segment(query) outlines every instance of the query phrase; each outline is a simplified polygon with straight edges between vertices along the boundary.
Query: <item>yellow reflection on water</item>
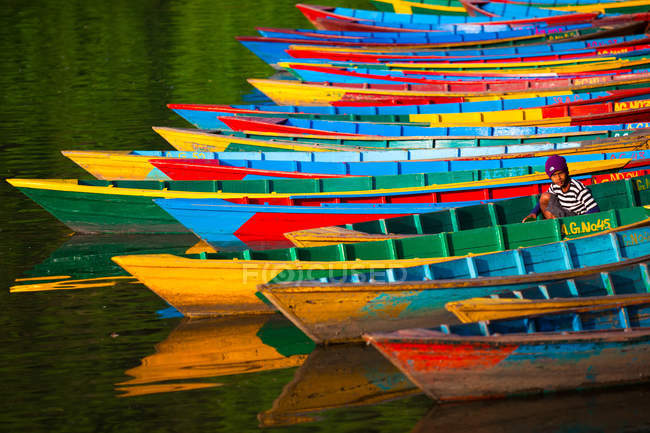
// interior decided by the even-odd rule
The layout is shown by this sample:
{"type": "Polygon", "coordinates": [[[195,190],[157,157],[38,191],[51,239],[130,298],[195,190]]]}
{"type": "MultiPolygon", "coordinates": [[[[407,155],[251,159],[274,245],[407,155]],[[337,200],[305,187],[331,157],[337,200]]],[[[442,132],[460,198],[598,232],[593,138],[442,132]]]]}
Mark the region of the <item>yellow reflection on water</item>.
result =
{"type": "Polygon", "coordinates": [[[67,290],[93,288],[108,287],[113,286],[122,281],[128,280],[137,281],[133,276],[123,276],[103,277],[84,279],[70,279],[70,276],[52,276],[50,277],[43,277],[16,279],[15,282],[42,281],[37,283],[29,284],[22,284],[11,286],[10,291],[11,293],[44,291],[61,290],[67,290]],[[43,281],[45,280],[58,280],[56,281],[43,281]]]}
{"type": "MultiPolygon", "coordinates": [[[[300,366],[308,356],[300,353],[288,355],[283,354],[264,340],[262,328],[271,321],[279,322],[276,316],[245,316],[198,320],[185,319],[170,334],[164,341],[156,345],[154,353],[142,359],[141,364],[124,372],[133,378],[116,384],[116,390],[123,393],[120,397],[152,393],[171,392],[221,385],[215,382],[184,382],[197,379],[258,372],[300,366]]],[[[306,342],[306,337],[296,331],[286,319],[280,317],[281,321],[286,321],[287,330],[306,342]]],[[[289,336],[284,343],[290,345],[293,337],[289,336]]]]}

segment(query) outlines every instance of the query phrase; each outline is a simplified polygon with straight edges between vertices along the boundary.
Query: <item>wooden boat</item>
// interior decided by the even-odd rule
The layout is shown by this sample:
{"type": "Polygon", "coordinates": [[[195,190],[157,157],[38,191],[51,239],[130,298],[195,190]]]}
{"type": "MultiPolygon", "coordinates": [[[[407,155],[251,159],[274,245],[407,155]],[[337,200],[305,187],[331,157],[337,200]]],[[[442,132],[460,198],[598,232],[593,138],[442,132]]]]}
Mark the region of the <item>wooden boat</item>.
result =
{"type": "Polygon", "coordinates": [[[572,105],[616,101],[622,102],[643,99],[647,94],[644,88],[601,92],[570,94],[548,97],[507,99],[499,98],[489,101],[466,102],[431,104],[409,104],[369,106],[346,105],[342,106],[286,106],[269,104],[261,105],[230,106],[198,104],[167,104],[170,109],[198,128],[203,129],[217,129],[227,127],[218,117],[240,115],[256,116],[262,113],[288,115],[296,115],[309,118],[320,116],[346,116],[346,120],[363,120],[367,116],[381,116],[374,119],[392,122],[409,119],[400,117],[412,114],[490,111],[497,111],[518,108],[529,108],[560,104],[572,105]]]}
{"type": "Polygon", "coordinates": [[[521,11],[530,11],[534,14],[543,14],[547,11],[552,14],[553,11],[573,13],[573,12],[584,13],[592,12],[614,16],[618,14],[640,14],[648,11],[650,5],[645,0],[617,1],[616,3],[608,2],[601,4],[597,3],[576,5],[564,5],[560,6],[554,5],[535,5],[522,1],[511,2],[507,0],[488,1],[484,0],[468,0],[464,2],[468,14],[478,16],[499,16],[506,11],[511,11],[512,4],[519,5],[521,11]],[[606,12],[606,8],[611,9],[606,12]]]}
{"type": "MultiPolygon", "coordinates": [[[[284,233],[318,227],[368,221],[383,217],[388,218],[430,211],[432,203],[442,208],[452,207],[460,202],[474,202],[540,193],[548,187],[548,176],[544,173],[520,175],[531,171],[528,167],[505,169],[512,177],[479,179],[472,175],[473,179],[459,183],[447,183],[467,178],[468,172],[452,172],[427,175],[422,174],[389,176],[353,177],[308,180],[294,179],[285,179],[250,181],[239,181],[241,186],[267,186],[269,193],[258,198],[267,201],[261,205],[252,203],[236,204],[217,198],[177,198],[154,199],[154,202],[200,238],[215,246],[226,240],[232,240],[232,236],[249,245],[259,242],[287,243],[284,233]],[[296,191],[327,187],[326,182],[336,186],[337,192],[330,193],[328,197],[365,196],[360,201],[367,203],[377,202],[375,194],[384,195],[384,207],[378,208],[358,205],[344,206],[294,205],[273,205],[273,198],[272,188],[287,188],[296,191]],[[392,185],[408,184],[408,187],[390,189],[375,189],[378,184],[392,185]],[[345,188],[354,188],[364,184],[366,191],[347,192],[345,188]],[[388,197],[395,203],[410,203],[400,209],[388,203],[388,197]],[[432,194],[439,195],[442,200],[431,203],[432,194]],[[399,193],[407,195],[401,200],[396,198],[399,193]],[[447,196],[455,198],[452,202],[446,202],[447,196]],[[418,188],[423,183],[430,186],[418,188]]],[[[572,175],[579,179],[581,170],[571,167],[582,167],[582,173],[597,173],[599,166],[615,166],[627,160],[609,160],[605,161],[592,161],[569,164],[572,175]]],[[[584,183],[591,184],[592,180],[589,176],[584,183]]],[[[316,194],[311,196],[312,200],[320,195],[316,194]]],[[[306,200],[310,200],[309,195],[304,195],[306,200]]]]}
{"type": "Polygon", "coordinates": [[[540,96],[556,96],[565,92],[578,93],[617,89],[627,89],[633,87],[646,87],[650,80],[650,73],[642,73],[623,78],[616,76],[600,76],[583,79],[571,79],[571,84],[565,87],[533,89],[526,87],[526,82],[521,82],[525,88],[517,89],[513,87],[490,90],[489,85],[474,84],[477,90],[472,92],[462,91],[456,91],[451,87],[445,85],[435,86],[413,84],[395,85],[381,85],[345,83],[308,83],[285,80],[255,79],[248,79],[248,82],[270,98],[275,103],[281,105],[325,105],[354,96],[358,99],[368,98],[373,95],[380,95],[424,97],[462,97],[467,101],[476,101],[489,100],[491,96],[502,96],[506,98],[526,98],[540,96]]]}
{"type": "MultiPolygon", "coordinates": [[[[233,116],[283,118],[287,117],[309,119],[394,123],[411,122],[426,122],[428,119],[421,119],[422,115],[444,114],[449,115],[455,113],[467,116],[467,113],[488,112],[500,112],[505,116],[511,110],[539,108],[543,110],[560,107],[584,106],[583,111],[587,106],[595,106],[608,103],[613,104],[610,110],[619,111],[644,107],[650,95],[650,91],[644,87],[634,89],[615,90],[607,92],[581,93],[564,97],[551,97],[508,99],[459,103],[430,104],[391,106],[382,106],[374,108],[361,107],[285,106],[272,105],[228,106],[192,104],[171,104],[167,106],[199,129],[214,129],[226,127],[219,117],[233,116]],[[411,118],[416,115],[420,115],[420,118],[411,118]]],[[[565,84],[567,80],[557,80],[565,84]]],[[[523,86],[527,84],[520,80],[523,86]]]]}
{"type": "MultiPolygon", "coordinates": [[[[493,203],[464,207],[462,211],[452,208],[447,210],[425,213],[414,216],[375,220],[342,226],[330,226],[285,233],[284,235],[295,247],[308,247],[381,240],[427,234],[435,234],[444,231],[454,232],[462,229],[495,226],[520,222],[520,215],[525,215],[533,206],[527,198],[512,198],[493,203]]],[[[637,180],[631,178],[649,175],[648,169],[637,172],[628,172],[629,176],[613,177],[609,175],[594,176],[591,189],[597,202],[601,204],[601,211],[627,207],[632,201],[626,198],[626,193],[621,190],[620,195],[611,195],[611,186],[603,187],[597,184],[628,179],[633,183],[637,180]]],[[[588,233],[592,230],[590,226],[576,224],[562,227],[563,234],[569,236],[588,233]]]]}
{"type": "Polygon", "coordinates": [[[188,169],[203,162],[219,161],[224,170],[231,168],[250,168],[254,169],[339,175],[387,175],[475,169],[501,168],[543,164],[542,156],[535,156],[536,152],[551,151],[554,147],[556,152],[565,154],[568,161],[590,160],[627,157],[634,158],[636,153],[624,154],[627,149],[641,148],[648,144],[644,137],[634,135],[607,140],[599,140],[590,144],[586,141],[577,143],[581,147],[572,147],[565,144],[562,150],[548,143],[526,145],[483,147],[466,147],[412,150],[378,150],[362,152],[230,152],[138,151],[61,151],[64,155],[98,179],[109,180],[170,180],[169,176],[149,162],[156,159],[164,161],[172,168],[184,161],[188,164],[188,169]]]}
{"type": "MultiPolygon", "coordinates": [[[[361,63],[398,63],[402,62],[417,63],[472,63],[481,64],[486,67],[493,63],[509,63],[520,62],[522,67],[536,66],[542,66],[549,62],[555,62],[564,61],[558,65],[583,64],[647,55],[648,49],[647,39],[641,44],[617,48],[605,47],[595,47],[588,50],[572,50],[541,53],[529,53],[501,54],[489,56],[476,55],[454,56],[442,55],[429,51],[417,51],[400,53],[358,52],[352,52],[324,50],[311,46],[291,46],[285,51],[289,58],[302,59],[316,59],[326,61],[361,63]]],[[[278,60],[275,64],[284,66],[287,61],[278,60]]]]}
{"type": "MultiPolygon", "coordinates": [[[[471,125],[456,126],[452,125],[421,126],[421,124],[399,123],[392,123],[354,122],[304,119],[287,117],[281,118],[247,117],[225,117],[219,118],[234,131],[245,132],[262,133],[279,137],[288,134],[322,135],[351,137],[360,136],[408,137],[422,137],[451,135],[460,134],[465,136],[472,135],[470,131],[471,125]]],[[[532,135],[558,132],[560,128],[564,127],[566,132],[576,132],[588,130],[594,131],[603,130],[645,128],[650,124],[646,122],[638,122],[615,124],[590,125],[585,117],[578,122],[584,125],[500,125],[492,127],[478,124],[477,128],[486,128],[481,131],[490,136],[498,135],[495,128],[500,128],[504,131],[512,127],[521,127],[520,131],[529,130],[532,135]]]]}
{"type": "Polygon", "coordinates": [[[316,347],[297,370],[292,380],[283,389],[281,394],[274,400],[272,408],[258,414],[261,427],[277,427],[313,421],[323,412],[341,407],[345,408],[372,405],[387,401],[409,397],[422,393],[400,371],[373,348],[360,345],[339,345],[327,347],[316,347]]]}
{"type": "Polygon", "coordinates": [[[643,263],[611,272],[604,272],[600,275],[550,283],[516,291],[492,294],[489,298],[472,298],[448,303],[444,307],[464,323],[549,313],[557,311],[591,307],[596,308],[614,304],[625,305],[641,301],[650,302],[650,278],[648,272],[648,263],[643,263]]]}
{"type": "MultiPolygon", "coordinates": [[[[269,307],[253,295],[258,284],[286,281],[309,280],[391,267],[404,267],[448,261],[457,256],[478,251],[477,238],[486,242],[485,251],[492,251],[520,245],[535,245],[546,242],[553,242],[563,237],[561,225],[556,220],[535,223],[539,229],[532,234],[528,226],[518,225],[502,238],[495,229],[479,229],[461,234],[432,235],[382,241],[302,249],[291,248],[278,250],[230,252],[183,257],[164,255],[121,256],[113,259],[152,290],[184,314],[188,316],[219,315],[270,311],[269,307]],[[457,239],[456,243],[449,241],[449,235],[457,239]],[[541,238],[531,239],[539,234],[541,238]]],[[[602,215],[592,214],[573,218],[589,220],[595,224],[602,215]]],[[[634,224],[647,224],[644,215],[639,215],[634,224]]],[[[475,296],[469,293],[462,298],[445,299],[445,302],[475,296]]],[[[355,302],[351,303],[353,310],[359,304],[355,302]]],[[[332,302],[331,307],[337,306],[339,302],[332,302]]],[[[422,268],[414,272],[421,274],[422,268]]],[[[460,261],[469,265],[473,262],[460,261]]],[[[341,314],[351,313],[347,310],[341,314]]]]}
{"type": "MultiPolygon", "coordinates": [[[[11,183],[72,229],[79,232],[138,233],[175,233],[188,231],[153,203],[152,198],[217,199],[221,201],[210,203],[213,209],[229,210],[240,216],[228,226],[239,238],[228,239],[238,243],[244,232],[255,230],[256,223],[242,224],[253,217],[252,207],[242,205],[259,205],[256,210],[264,210],[257,218],[279,211],[281,206],[306,216],[310,210],[316,215],[328,214],[330,219],[338,212],[346,219],[335,221],[341,223],[375,219],[378,212],[387,217],[431,210],[431,206],[448,207],[463,203],[539,193],[548,180],[544,174],[532,174],[507,178],[476,180],[475,176],[465,177],[468,173],[449,173],[384,176],[320,179],[290,179],[239,181],[126,181],[31,179],[8,179],[11,183]],[[407,213],[404,206],[398,210],[392,205],[405,204],[416,204],[418,208],[411,207],[407,213]],[[320,203],[334,204],[326,209],[320,203]],[[350,204],[342,207],[337,204],[350,204]]],[[[625,171],[630,159],[579,162],[571,163],[572,174],[579,178],[591,173],[625,171]]],[[[287,244],[278,231],[277,240],[287,244]]],[[[323,219],[314,226],[327,225],[323,219]]],[[[285,231],[302,228],[287,226],[285,231]]],[[[590,184],[589,177],[583,181],[590,184]]],[[[336,220],[328,219],[330,225],[336,220]]],[[[219,235],[229,236],[225,231],[219,235]]]]}
{"type": "MultiPolygon", "coordinates": [[[[568,126],[591,125],[605,125],[641,122],[647,120],[650,109],[650,98],[626,103],[610,102],[571,106],[561,105],[490,112],[413,114],[405,116],[407,125],[428,127],[449,126],[568,126]],[[636,106],[642,108],[626,108],[636,106]]],[[[342,116],[329,116],[272,114],[260,113],[262,115],[251,118],[262,124],[261,119],[273,125],[294,119],[306,119],[315,118],[319,120],[348,121],[342,116]]],[[[375,115],[363,116],[362,122],[367,124],[379,123],[387,125],[401,125],[405,122],[387,122],[383,120],[375,120],[375,115]]],[[[241,130],[238,122],[240,115],[223,121],[230,126],[235,124],[234,128],[241,130]]],[[[251,119],[247,115],[243,119],[251,119]]]]}
{"type": "MultiPolygon", "coordinates": [[[[432,132],[440,135],[396,137],[391,135],[379,136],[356,136],[278,133],[253,133],[222,130],[214,131],[161,127],[154,127],[155,131],[179,151],[201,154],[208,152],[244,152],[248,155],[268,151],[293,153],[300,152],[319,154],[319,161],[329,160],[336,155],[347,155],[351,161],[358,160],[356,155],[364,155],[365,160],[375,160],[371,155],[381,155],[376,150],[399,152],[407,152],[411,155],[421,155],[420,159],[432,158],[488,157],[492,155],[519,154],[538,152],[571,153],[583,151],[588,148],[587,152],[602,152],[622,150],[617,144],[612,143],[613,147],[589,142],[595,140],[632,136],[640,137],[647,133],[648,121],[639,124],[621,125],[606,127],[517,128],[483,128],[465,127],[436,128],[432,132]]],[[[641,145],[633,149],[645,148],[641,145]]],[[[401,156],[395,158],[408,159],[401,156]]]]}
{"type": "MultiPolygon", "coordinates": [[[[368,192],[373,198],[333,198],[339,193],[322,193],[315,195],[297,195],[294,200],[291,194],[226,192],[231,187],[226,182],[234,181],[199,181],[188,183],[184,181],[103,181],[28,179],[8,179],[9,183],[15,186],[75,232],[86,233],[188,233],[187,229],[153,202],[153,198],[201,198],[212,197],[222,201],[224,211],[229,209],[233,212],[220,236],[220,243],[230,243],[232,247],[242,248],[242,239],[249,230],[245,223],[256,215],[256,209],[266,210],[256,221],[255,225],[261,222],[262,215],[267,215],[275,209],[307,214],[311,209],[316,211],[316,217],[343,218],[348,221],[375,219],[377,215],[394,216],[426,211],[461,204],[457,202],[440,204],[434,203],[411,204],[407,207],[399,204],[380,204],[381,198],[368,192]],[[366,204],[376,200],[377,204],[373,205],[366,204]],[[336,200],[348,206],[337,205],[336,200]],[[327,202],[329,206],[318,206],[327,202]]],[[[288,241],[276,233],[276,243],[283,246],[288,245],[288,241]]],[[[251,187],[260,186],[259,181],[236,181],[241,182],[252,182],[251,187]]],[[[323,186],[323,181],[332,179],[322,179],[315,183],[323,186]]],[[[324,225],[322,218],[316,225],[324,225]]],[[[432,197],[431,192],[421,195],[432,197]]],[[[233,190],[240,189],[233,184],[233,190]]]]}
{"type": "MultiPolygon", "coordinates": [[[[446,303],[479,296],[485,296],[505,290],[517,290],[529,287],[534,284],[548,284],[552,281],[563,279],[574,279],[594,272],[598,275],[607,269],[589,269],[584,260],[578,265],[572,260],[573,266],[581,266],[585,273],[580,275],[561,272],[538,275],[538,280],[529,280],[530,275],[522,278],[502,278],[505,274],[510,275],[510,265],[515,266],[520,254],[528,250],[517,249],[507,251],[499,256],[495,253],[475,256],[477,262],[473,264],[467,258],[410,268],[390,269],[376,269],[370,272],[337,278],[331,270],[329,276],[315,281],[326,272],[315,273],[313,281],[271,283],[262,285],[258,288],[270,302],[317,343],[358,341],[363,332],[390,331],[412,327],[425,327],[434,326],[445,321],[456,321],[443,308],[446,303]],[[447,270],[449,266],[459,266],[466,271],[466,266],[478,266],[477,271],[459,277],[447,270]],[[492,265],[491,260],[505,260],[499,264],[492,265]],[[495,279],[486,277],[489,275],[500,275],[495,279]]],[[[615,269],[626,266],[624,258],[619,258],[615,269]]],[[[592,234],[592,239],[597,238],[610,243],[610,238],[592,234]]],[[[527,265],[513,272],[520,274],[527,265]]],[[[564,256],[560,255],[555,260],[562,261],[564,256]]],[[[533,244],[539,245],[544,242],[539,240],[533,244]]],[[[598,250],[610,247],[598,246],[598,250]]]]}
{"type": "MultiPolygon", "coordinates": [[[[555,10],[581,12],[596,12],[604,14],[644,12],[650,10],[650,4],[645,0],[615,1],[602,1],[580,2],[574,0],[568,1],[553,1],[526,0],[522,1],[507,1],[511,3],[534,6],[535,7],[555,10]]],[[[468,13],[462,2],[458,0],[371,0],[372,5],[380,11],[409,14],[463,15],[468,13]]]]}
{"type": "MultiPolygon", "coordinates": [[[[221,253],[209,255],[204,260],[168,255],[115,256],[113,260],[185,315],[195,317],[268,312],[274,310],[255,295],[257,285],[266,282],[309,279],[378,269],[385,273],[386,267],[438,263],[451,258],[382,259],[385,255],[376,250],[374,255],[364,254],[376,260],[361,260],[333,261],[331,256],[322,256],[323,261],[312,255],[312,261],[297,261],[285,256],[285,260],[268,260],[269,255],[262,251],[251,253],[251,259],[234,260],[221,253]]],[[[429,292],[421,288],[430,283],[410,282],[390,288],[377,282],[374,289],[367,291],[372,285],[355,283],[332,291],[318,291],[319,295],[315,297],[311,283],[299,289],[293,286],[286,288],[273,287],[273,301],[279,306],[278,296],[291,296],[294,316],[297,310],[317,308],[309,313],[316,316],[300,317],[318,329],[309,329],[309,336],[318,335],[319,341],[358,339],[360,329],[372,329],[376,326],[401,326],[411,323],[431,323],[447,313],[441,308],[448,301],[487,294],[507,289],[509,285],[487,286],[464,291],[450,283],[429,292]],[[332,308],[322,305],[321,298],[337,297],[346,304],[345,308],[337,301],[328,300],[332,308]],[[351,327],[340,330],[342,321],[351,327]]],[[[531,276],[515,284],[514,288],[556,278],[574,278],[580,275],[579,271],[541,276],[539,280],[530,280],[531,276]]],[[[449,266],[442,264],[398,271],[411,278],[415,274],[422,275],[423,269],[443,272],[449,266]]],[[[455,268],[476,264],[472,259],[455,260],[450,266],[455,268]]],[[[498,257],[509,262],[514,259],[513,252],[498,257]]],[[[491,259],[492,255],[477,256],[480,264],[485,263],[485,258],[491,259]]],[[[554,265],[566,266],[561,255],[554,265]]],[[[487,277],[481,284],[498,284],[487,277]]],[[[611,260],[612,254],[603,254],[602,259],[611,260]]],[[[527,269],[542,269],[530,264],[527,269]]],[[[602,248],[593,247],[602,254],[602,248]]],[[[367,246],[377,249],[378,245],[367,246]]],[[[359,253],[363,246],[356,249],[359,253]]]]}
{"type": "Polygon", "coordinates": [[[278,66],[284,68],[299,80],[307,82],[334,82],[380,84],[397,84],[401,83],[422,84],[435,84],[449,82],[459,82],[470,83],[474,81],[503,83],[508,82],[518,82],[527,80],[539,82],[550,82],[554,80],[570,78],[583,78],[597,76],[619,75],[640,72],[644,69],[622,69],[607,71],[597,71],[591,74],[579,75],[571,74],[567,77],[558,77],[554,74],[535,76],[528,78],[517,77],[508,75],[486,75],[485,77],[459,76],[436,75],[432,72],[412,70],[397,70],[358,67],[354,66],[348,67],[344,64],[338,65],[325,65],[305,63],[295,63],[288,61],[279,63],[278,66]]]}
{"type": "Polygon", "coordinates": [[[311,5],[296,5],[316,29],[332,31],[359,32],[410,32],[437,31],[461,26],[466,28],[476,25],[490,26],[495,25],[508,25],[516,28],[532,26],[537,27],[577,24],[588,22],[594,27],[613,25],[646,20],[646,13],[611,15],[595,18],[593,14],[565,14],[564,16],[523,18],[524,19],[509,19],[482,16],[478,17],[440,16],[425,14],[391,14],[391,13],[341,8],[333,8],[311,5]]]}
{"type": "MultiPolygon", "coordinates": [[[[288,161],[284,164],[273,161],[250,161],[243,167],[235,166],[217,159],[155,158],[149,160],[150,164],[157,168],[172,180],[221,180],[232,179],[265,178],[320,178],[354,176],[411,174],[420,173],[448,172],[466,169],[475,170],[491,170],[477,172],[476,179],[483,179],[487,177],[501,176],[501,171],[497,174],[492,170],[497,169],[502,170],[508,167],[522,167],[526,165],[530,167],[530,172],[542,172],[546,157],[534,157],[523,160],[513,158],[504,160],[490,159],[456,161],[448,160],[405,161],[350,163],[332,163],[306,164],[298,161],[288,161]],[[276,170],[254,167],[272,167],[276,170]]],[[[620,154],[597,154],[570,155],[568,161],[604,160],[620,154]]],[[[640,151],[632,154],[641,157],[640,151]]],[[[503,172],[504,176],[510,174],[503,172]]]]}
{"type": "Polygon", "coordinates": [[[17,278],[9,289],[10,293],[61,290],[72,290],[90,288],[112,287],[123,282],[131,282],[135,279],[109,259],[113,256],[118,255],[142,253],[159,253],[182,254],[197,243],[197,238],[191,234],[182,234],[153,237],[145,235],[129,234],[131,235],[73,235],[47,258],[17,278]]]}
{"type": "Polygon", "coordinates": [[[497,398],[554,392],[582,390],[600,387],[642,383],[650,379],[650,369],[648,361],[650,334],[650,309],[647,303],[627,307],[588,311],[576,311],[535,316],[527,318],[507,319],[442,327],[435,329],[414,329],[385,334],[369,333],[363,337],[392,362],[429,396],[438,401],[452,401],[497,398]]]}
{"type": "Polygon", "coordinates": [[[384,33],[392,38],[372,38],[353,40],[318,38],[305,39],[294,35],[282,37],[241,36],[236,39],[254,54],[266,63],[275,68],[282,62],[295,58],[286,52],[291,49],[329,51],[333,50],[366,53],[389,53],[407,55],[412,52],[419,52],[435,50],[446,58],[467,55],[483,55],[487,58],[496,55],[523,53],[530,55],[537,53],[549,53],[548,44],[553,46],[552,51],[563,51],[576,52],[580,49],[594,52],[593,48],[598,47],[601,54],[610,53],[620,54],[626,52],[624,48],[636,41],[640,44],[647,43],[647,38],[643,33],[643,29],[638,22],[621,26],[616,26],[611,29],[588,28],[577,31],[561,27],[521,29],[513,31],[494,31],[483,33],[480,27],[472,26],[472,31],[468,33],[443,32],[435,31],[427,33],[402,33],[384,33]],[[546,49],[537,47],[537,43],[545,45],[546,49]],[[495,39],[490,43],[484,43],[491,37],[495,39]],[[474,40],[475,46],[466,42],[474,40]],[[485,41],[476,40],[481,38],[485,41]]]}
{"type": "MultiPolygon", "coordinates": [[[[436,35],[441,31],[399,32],[347,31],[307,29],[255,27],[261,37],[277,39],[300,39],[302,44],[316,40],[336,42],[365,42],[371,44],[402,43],[412,43],[419,44],[436,41],[436,35]]],[[[523,48],[527,53],[587,49],[598,47],[620,48],[630,44],[640,44],[647,40],[647,36],[640,34],[631,35],[599,39],[591,39],[587,41],[555,42],[543,46],[531,45],[524,47],[509,47],[478,49],[464,49],[436,50],[432,53],[451,57],[472,55],[477,56],[482,55],[491,56],[497,54],[516,54],[523,48]]],[[[525,28],[520,26],[485,24],[456,25],[452,23],[440,25],[444,32],[457,33],[472,33],[495,32],[525,28]]],[[[557,26],[544,29],[548,31],[560,32],[568,28],[557,26]]]]}
{"type": "Polygon", "coordinates": [[[116,384],[116,391],[120,392],[119,397],[128,397],[152,394],[222,386],[215,378],[226,376],[290,368],[301,365],[313,349],[315,345],[287,320],[278,315],[265,315],[263,316],[243,316],[195,321],[182,320],[165,340],[155,346],[156,352],[143,358],[139,366],[128,369],[124,374],[132,378],[116,384]]]}
{"type": "Polygon", "coordinates": [[[329,30],[355,30],[366,31],[372,29],[380,32],[389,27],[393,31],[398,28],[405,30],[409,28],[414,31],[422,31],[427,29],[427,25],[432,29],[438,28],[442,24],[501,24],[517,26],[524,25],[537,25],[543,23],[550,25],[563,25],[590,22],[598,17],[598,13],[589,13],[563,14],[557,13],[544,17],[521,18],[517,19],[501,17],[478,17],[410,14],[395,14],[387,12],[368,11],[364,10],[301,4],[295,4],[316,29],[329,30]],[[359,27],[341,28],[336,25],[339,21],[347,24],[360,23],[359,27]]]}

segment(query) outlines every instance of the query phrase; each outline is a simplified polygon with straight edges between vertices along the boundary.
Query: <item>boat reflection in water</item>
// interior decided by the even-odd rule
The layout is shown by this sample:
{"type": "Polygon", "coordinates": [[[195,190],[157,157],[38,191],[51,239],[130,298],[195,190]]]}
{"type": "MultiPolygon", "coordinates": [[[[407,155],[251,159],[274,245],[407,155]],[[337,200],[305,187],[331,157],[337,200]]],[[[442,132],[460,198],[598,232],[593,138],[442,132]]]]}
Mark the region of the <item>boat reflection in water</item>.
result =
{"type": "Polygon", "coordinates": [[[27,272],[23,278],[16,279],[16,284],[10,288],[10,292],[25,292],[110,287],[122,281],[138,281],[112,261],[111,257],[124,254],[137,254],[160,253],[181,254],[197,244],[198,240],[193,234],[173,234],[156,236],[132,234],[93,234],[89,235],[75,234],[45,260],[27,272]]]}
{"type": "Polygon", "coordinates": [[[614,389],[594,392],[576,392],[539,397],[478,401],[470,403],[458,403],[433,406],[427,414],[416,424],[411,433],[439,432],[506,433],[601,432],[638,432],[650,430],[650,390],[646,387],[640,387],[614,389]]]}
{"type": "Polygon", "coordinates": [[[314,343],[290,322],[279,314],[271,315],[237,316],[197,320],[183,319],[163,342],[156,345],[156,352],[144,358],[140,365],[124,372],[133,379],[116,384],[116,390],[122,392],[121,397],[195,389],[219,386],[218,381],[206,379],[229,375],[234,375],[295,367],[302,364],[314,347],[314,343]]]}
{"type": "Polygon", "coordinates": [[[257,415],[262,427],[269,427],[317,421],[318,413],[329,409],[376,404],[390,400],[422,393],[401,372],[371,347],[358,344],[342,344],[329,346],[317,346],[304,363],[297,371],[292,381],[285,386],[280,396],[276,398],[271,409],[257,415]]]}

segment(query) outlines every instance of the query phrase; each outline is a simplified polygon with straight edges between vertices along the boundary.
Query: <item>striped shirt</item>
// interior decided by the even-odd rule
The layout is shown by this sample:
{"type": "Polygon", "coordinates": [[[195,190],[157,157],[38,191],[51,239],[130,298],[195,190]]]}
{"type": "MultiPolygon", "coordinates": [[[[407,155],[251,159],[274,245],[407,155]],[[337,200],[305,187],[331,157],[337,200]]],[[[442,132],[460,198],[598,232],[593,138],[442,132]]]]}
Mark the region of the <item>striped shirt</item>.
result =
{"type": "Polygon", "coordinates": [[[562,208],[572,211],[579,215],[584,214],[597,207],[597,204],[588,188],[581,182],[571,177],[568,192],[563,192],[561,187],[553,184],[549,187],[548,192],[556,195],[559,202],[562,208]]]}

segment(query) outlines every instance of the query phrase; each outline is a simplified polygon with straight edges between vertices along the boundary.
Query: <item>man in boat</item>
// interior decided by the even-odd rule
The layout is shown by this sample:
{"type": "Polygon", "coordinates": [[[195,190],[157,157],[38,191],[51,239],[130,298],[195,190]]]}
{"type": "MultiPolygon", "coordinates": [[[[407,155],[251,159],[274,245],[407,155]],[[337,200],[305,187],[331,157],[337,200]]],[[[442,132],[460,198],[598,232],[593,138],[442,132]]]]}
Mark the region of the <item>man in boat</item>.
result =
{"type": "Polygon", "coordinates": [[[584,184],[577,180],[570,177],[566,161],[564,157],[557,155],[552,155],[547,160],[545,166],[546,173],[552,181],[552,185],[548,188],[547,192],[542,193],[538,202],[534,209],[521,222],[536,218],[540,211],[546,219],[578,215],[599,212],[600,210],[590,191],[584,184]]]}

